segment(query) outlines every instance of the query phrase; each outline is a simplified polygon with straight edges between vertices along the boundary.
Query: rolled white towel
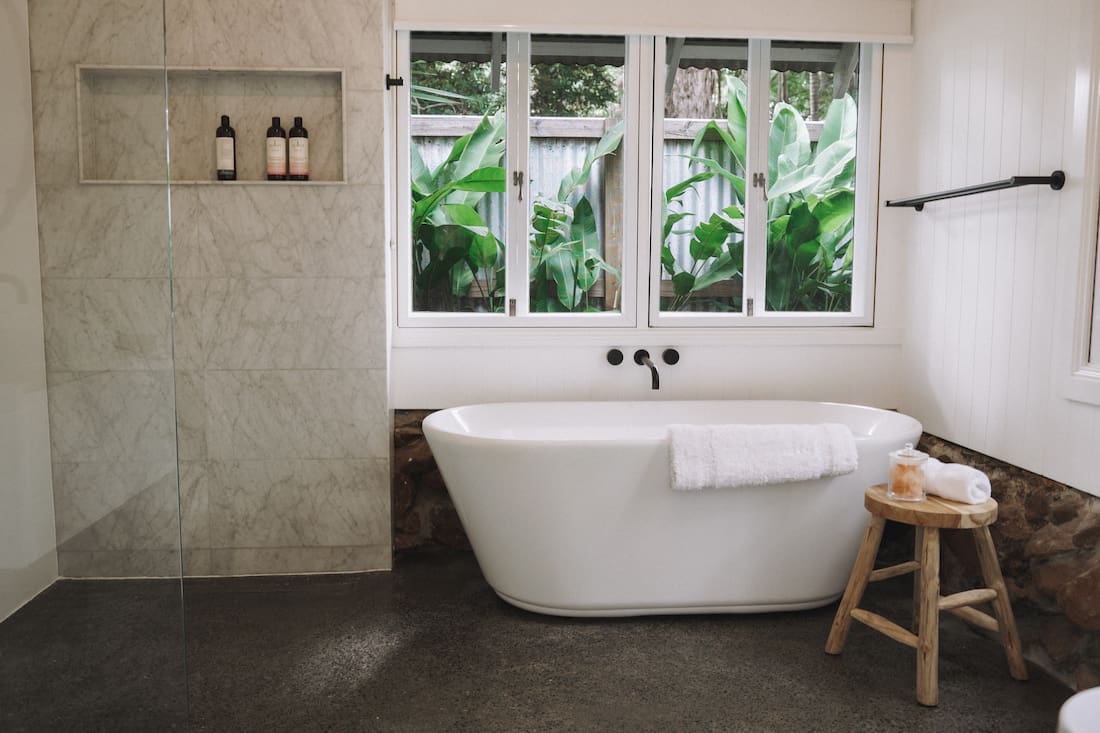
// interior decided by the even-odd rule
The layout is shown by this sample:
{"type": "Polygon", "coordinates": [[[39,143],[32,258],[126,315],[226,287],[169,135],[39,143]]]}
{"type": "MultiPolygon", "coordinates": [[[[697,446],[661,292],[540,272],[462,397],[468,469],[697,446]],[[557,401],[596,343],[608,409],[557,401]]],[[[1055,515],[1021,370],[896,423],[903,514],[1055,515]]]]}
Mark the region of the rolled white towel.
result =
{"type": "Polygon", "coordinates": [[[991,486],[988,476],[983,472],[970,466],[951,463],[944,463],[934,458],[930,458],[923,464],[926,492],[953,501],[970,504],[979,504],[991,498],[991,486]]]}

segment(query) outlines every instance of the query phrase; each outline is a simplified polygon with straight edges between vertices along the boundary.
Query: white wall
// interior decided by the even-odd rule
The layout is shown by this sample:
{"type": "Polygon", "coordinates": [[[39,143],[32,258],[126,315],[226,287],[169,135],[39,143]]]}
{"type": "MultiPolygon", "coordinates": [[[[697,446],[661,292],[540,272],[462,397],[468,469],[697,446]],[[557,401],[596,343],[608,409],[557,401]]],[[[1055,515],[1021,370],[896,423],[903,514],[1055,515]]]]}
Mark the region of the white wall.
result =
{"type": "Polygon", "coordinates": [[[0,252],[0,621],[57,578],[47,415],[43,331],[33,157],[31,102],[26,0],[0,0],[0,123],[0,252]]]}
{"type": "Polygon", "coordinates": [[[813,334],[774,333],[669,333],[640,330],[603,333],[591,328],[556,342],[544,342],[539,334],[518,334],[515,345],[500,346],[500,338],[486,344],[456,328],[455,341],[467,338],[469,345],[394,347],[391,359],[391,399],[395,408],[438,408],[478,402],[539,400],[802,399],[850,402],[896,408],[898,400],[896,375],[900,350],[895,330],[813,334]],[[648,371],[630,361],[634,349],[645,347],[659,364],[661,391],[652,391],[648,371]],[[682,357],[676,367],[660,364],[662,349],[675,346],[682,357]],[[627,359],[620,367],[608,365],[605,356],[610,347],[621,348],[627,359]]]}
{"type": "Polygon", "coordinates": [[[903,362],[906,387],[902,407],[922,421],[928,432],[1100,496],[1100,407],[1065,398],[1082,247],[1090,246],[1088,216],[1095,220],[1097,203],[1090,194],[1087,137],[1090,91],[1096,83],[1092,54],[1098,40],[1094,0],[1061,0],[1041,5],[1025,0],[918,0],[915,5],[914,46],[892,48],[886,62],[910,77],[885,100],[896,124],[884,124],[883,151],[898,164],[882,168],[881,190],[886,200],[1013,176],[1046,175],[1059,167],[1069,179],[1064,191],[1032,187],[929,204],[922,213],[891,208],[880,215],[881,232],[905,241],[906,260],[903,268],[907,318],[903,362]]]}

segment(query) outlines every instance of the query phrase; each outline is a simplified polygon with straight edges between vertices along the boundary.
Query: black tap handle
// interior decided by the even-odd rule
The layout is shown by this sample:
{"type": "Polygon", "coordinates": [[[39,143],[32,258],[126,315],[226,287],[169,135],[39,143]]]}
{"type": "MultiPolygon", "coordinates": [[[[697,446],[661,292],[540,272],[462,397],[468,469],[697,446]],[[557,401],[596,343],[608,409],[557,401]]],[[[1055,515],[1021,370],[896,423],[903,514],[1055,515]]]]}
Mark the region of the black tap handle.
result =
{"type": "Polygon", "coordinates": [[[624,360],[623,352],[620,349],[614,348],[607,352],[606,358],[609,364],[616,366],[621,364],[624,360]]]}
{"type": "Polygon", "coordinates": [[[663,351],[662,358],[665,364],[672,365],[677,364],[680,359],[679,353],[676,349],[668,348],[663,351]]]}

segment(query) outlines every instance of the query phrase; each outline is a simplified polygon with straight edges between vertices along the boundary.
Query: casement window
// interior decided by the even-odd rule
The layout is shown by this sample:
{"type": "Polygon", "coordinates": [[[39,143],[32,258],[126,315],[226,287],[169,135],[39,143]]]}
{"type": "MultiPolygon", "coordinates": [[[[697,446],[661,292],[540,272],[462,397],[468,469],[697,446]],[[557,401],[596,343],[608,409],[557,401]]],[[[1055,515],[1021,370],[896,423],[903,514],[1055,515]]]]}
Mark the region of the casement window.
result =
{"type": "Polygon", "coordinates": [[[434,30],[397,32],[398,74],[408,82],[398,89],[396,213],[398,326],[692,326],[871,325],[874,272],[880,46],[874,44],[648,36],[568,35],[434,30]]]}

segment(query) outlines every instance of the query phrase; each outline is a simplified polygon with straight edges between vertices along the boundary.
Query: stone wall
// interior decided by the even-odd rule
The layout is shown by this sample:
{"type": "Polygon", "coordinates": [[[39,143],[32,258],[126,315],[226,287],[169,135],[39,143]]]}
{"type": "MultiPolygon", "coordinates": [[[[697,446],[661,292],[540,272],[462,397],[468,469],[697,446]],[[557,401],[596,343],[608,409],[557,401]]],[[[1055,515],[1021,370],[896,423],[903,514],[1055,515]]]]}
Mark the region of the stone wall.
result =
{"type": "MultiPolygon", "coordinates": [[[[971,464],[990,475],[994,497],[1000,503],[1000,515],[992,531],[1028,658],[1078,690],[1100,685],[1100,499],[1059,483],[927,434],[923,436],[919,447],[943,461],[971,464]]],[[[432,410],[398,410],[395,415],[393,479],[394,551],[436,546],[466,549],[470,547],[425,438],[420,423],[432,410]]],[[[980,585],[979,567],[969,532],[945,531],[942,579],[944,594],[980,585]]],[[[879,563],[897,562],[911,555],[913,538],[911,529],[890,522],[879,555],[879,563]]]]}
{"type": "MultiPolygon", "coordinates": [[[[923,436],[919,448],[942,460],[975,466],[990,476],[993,496],[1000,504],[998,521],[991,528],[1007,585],[1011,595],[1027,657],[1079,690],[1100,685],[1100,498],[927,434],[923,436]]],[[[943,568],[945,593],[973,586],[980,576],[973,546],[965,532],[946,533],[943,568]]]]}
{"type": "Polygon", "coordinates": [[[396,410],[394,417],[392,488],[393,535],[394,551],[430,547],[445,547],[468,550],[470,546],[422,430],[422,420],[434,410],[396,410]]]}

